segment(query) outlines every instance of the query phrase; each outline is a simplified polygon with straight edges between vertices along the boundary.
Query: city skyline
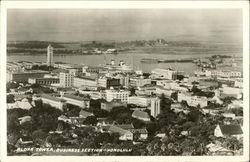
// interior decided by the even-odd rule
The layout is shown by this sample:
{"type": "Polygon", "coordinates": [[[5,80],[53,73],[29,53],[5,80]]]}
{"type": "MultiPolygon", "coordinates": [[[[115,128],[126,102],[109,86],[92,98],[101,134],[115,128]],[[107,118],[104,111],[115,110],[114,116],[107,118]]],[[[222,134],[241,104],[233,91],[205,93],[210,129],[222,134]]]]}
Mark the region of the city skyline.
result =
{"type": "Polygon", "coordinates": [[[36,10],[32,9],[8,9],[8,19],[7,23],[8,29],[7,36],[9,41],[37,40],[46,41],[73,41],[113,40],[117,41],[151,39],[160,38],[174,40],[186,40],[209,41],[213,41],[235,43],[242,43],[242,11],[239,9],[119,9],[40,9],[36,10]],[[32,19],[32,17],[36,17],[36,19],[32,19]]]}

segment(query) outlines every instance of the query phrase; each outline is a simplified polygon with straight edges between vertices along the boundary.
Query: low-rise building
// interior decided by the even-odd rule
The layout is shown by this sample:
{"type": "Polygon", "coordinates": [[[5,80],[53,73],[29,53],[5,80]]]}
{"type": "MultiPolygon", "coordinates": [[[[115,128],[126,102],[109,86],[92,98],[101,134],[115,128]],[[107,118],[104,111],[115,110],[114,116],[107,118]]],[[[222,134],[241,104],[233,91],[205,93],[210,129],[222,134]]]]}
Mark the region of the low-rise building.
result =
{"type": "Polygon", "coordinates": [[[7,103],[7,108],[9,109],[20,108],[26,110],[28,110],[32,108],[33,107],[31,103],[29,102],[27,98],[22,99],[21,101],[17,101],[13,103],[7,103]]]}
{"type": "Polygon", "coordinates": [[[180,92],[179,94],[178,92],[178,97],[177,97],[178,102],[185,101],[186,101],[189,106],[197,107],[198,105],[202,108],[207,106],[208,102],[208,101],[207,97],[195,96],[190,95],[192,94],[180,92]]]}
{"type": "Polygon", "coordinates": [[[141,96],[131,96],[129,97],[128,98],[128,104],[132,104],[144,107],[148,107],[150,104],[151,100],[152,99],[147,97],[141,96]]]}
{"type": "Polygon", "coordinates": [[[150,120],[150,117],[147,112],[136,110],[132,113],[132,117],[137,119],[140,120],[147,122],[151,121],[150,120]]]}
{"type": "Polygon", "coordinates": [[[241,98],[243,93],[243,89],[242,88],[238,88],[234,87],[223,86],[220,90],[221,90],[221,97],[232,96],[238,98],[236,99],[240,99],[241,98]]]}
{"type": "Polygon", "coordinates": [[[221,115],[226,118],[229,118],[233,120],[237,117],[236,116],[234,113],[222,113],[221,115]]]}
{"type": "Polygon", "coordinates": [[[138,78],[130,78],[130,86],[135,87],[141,87],[148,84],[151,84],[151,79],[145,79],[140,77],[138,78]]]}
{"type": "Polygon", "coordinates": [[[107,77],[101,77],[103,78],[99,78],[98,81],[98,86],[104,88],[109,89],[111,87],[116,88],[120,87],[120,79],[111,78],[107,77]]]}
{"type": "Polygon", "coordinates": [[[177,78],[177,76],[178,72],[171,69],[162,69],[158,68],[153,70],[152,71],[152,75],[150,75],[154,78],[159,78],[172,80],[176,80],[177,78]]]}
{"type": "Polygon", "coordinates": [[[129,76],[124,74],[118,74],[113,77],[120,80],[120,85],[126,88],[130,87],[129,86],[129,76]]]}
{"type": "Polygon", "coordinates": [[[81,110],[79,113],[79,117],[84,118],[86,118],[90,116],[94,116],[94,114],[87,111],[81,110]]]}
{"type": "Polygon", "coordinates": [[[228,105],[228,109],[237,108],[242,108],[243,106],[243,100],[232,100],[232,102],[228,105]]]}
{"type": "Polygon", "coordinates": [[[214,131],[214,136],[217,137],[223,137],[223,138],[232,136],[238,138],[236,139],[240,139],[242,137],[243,133],[242,129],[240,125],[217,125],[214,131]]]}
{"type": "Polygon", "coordinates": [[[10,81],[23,82],[28,82],[28,79],[31,78],[43,78],[45,74],[47,74],[50,72],[38,70],[28,70],[30,71],[15,72],[11,72],[10,75],[9,79],[10,81]]]}
{"type": "Polygon", "coordinates": [[[81,108],[84,108],[82,109],[87,108],[87,110],[90,106],[90,99],[86,97],[82,97],[70,94],[64,94],[62,97],[66,102],[67,103],[78,106],[81,108]]]}
{"type": "Polygon", "coordinates": [[[123,103],[119,100],[114,100],[110,102],[101,102],[101,109],[105,110],[109,112],[115,107],[127,107],[127,104],[125,103],[123,103]]]}
{"type": "Polygon", "coordinates": [[[115,133],[119,133],[120,137],[118,138],[123,141],[132,140],[133,140],[133,133],[129,130],[119,127],[119,125],[111,125],[108,130],[110,132],[115,133]]]}
{"type": "Polygon", "coordinates": [[[211,72],[211,77],[215,77],[230,78],[238,78],[242,77],[242,73],[238,71],[233,71],[219,70],[214,70],[212,71],[211,72]]]}
{"type": "Polygon", "coordinates": [[[110,90],[105,90],[105,97],[108,102],[110,102],[115,99],[117,99],[121,101],[123,103],[128,103],[128,97],[130,93],[129,91],[124,90],[120,90],[108,89],[110,90]]]}
{"type": "Polygon", "coordinates": [[[22,116],[24,117],[19,117],[18,119],[20,124],[22,124],[26,122],[30,122],[31,120],[31,116],[22,116]]]}
{"type": "Polygon", "coordinates": [[[135,92],[136,95],[145,95],[150,96],[156,94],[156,87],[153,85],[146,85],[142,87],[138,87],[136,91],[135,92]]]}
{"type": "Polygon", "coordinates": [[[148,131],[144,128],[142,129],[129,129],[129,130],[133,135],[133,139],[135,139],[135,135],[138,134],[139,136],[138,135],[138,140],[146,140],[148,137],[148,131]]]}
{"type": "Polygon", "coordinates": [[[55,84],[59,83],[59,78],[29,78],[28,81],[28,83],[33,84],[48,85],[55,84]]]}
{"type": "Polygon", "coordinates": [[[66,101],[60,98],[55,97],[50,95],[42,94],[41,97],[40,97],[43,103],[51,105],[53,107],[57,108],[61,110],[63,110],[64,105],[65,107],[66,101]]]}
{"type": "Polygon", "coordinates": [[[93,88],[93,90],[97,89],[98,81],[97,83],[97,78],[89,76],[83,76],[79,77],[75,77],[73,81],[73,86],[77,88],[88,89],[92,90],[93,88]]]}
{"type": "Polygon", "coordinates": [[[162,95],[163,94],[167,97],[171,97],[172,93],[176,92],[170,89],[167,89],[160,86],[156,86],[156,94],[158,95],[162,95]]]}
{"type": "Polygon", "coordinates": [[[235,80],[234,87],[243,88],[243,78],[239,78],[235,80]]]}
{"type": "Polygon", "coordinates": [[[58,117],[58,120],[61,121],[68,123],[71,123],[71,120],[67,117],[68,116],[62,115],[58,117]]]}

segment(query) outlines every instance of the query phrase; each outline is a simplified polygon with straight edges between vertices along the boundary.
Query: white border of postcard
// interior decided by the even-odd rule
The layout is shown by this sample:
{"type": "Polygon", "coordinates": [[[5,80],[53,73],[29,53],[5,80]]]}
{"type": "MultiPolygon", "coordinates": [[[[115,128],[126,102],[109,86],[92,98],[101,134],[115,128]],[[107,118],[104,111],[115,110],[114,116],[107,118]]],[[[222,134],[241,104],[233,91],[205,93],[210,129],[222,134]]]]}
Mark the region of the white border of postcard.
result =
{"type": "Polygon", "coordinates": [[[249,79],[249,9],[249,5],[248,1],[177,1],[84,1],[86,2],[80,1],[1,1],[1,60],[1,69],[0,73],[1,77],[0,91],[1,111],[0,116],[1,123],[0,127],[1,133],[1,149],[0,154],[1,158],[0,161],[20,161],[24,162],[35,161],[39,162],[50,161],[58,161],[62,162],[71,161],[159,161],[215,161],[249,161],[249,79]],[[146,157],[138,156],[77,156],[44,156],[38,157],[18,156],[7,156],[6,134],[6,93],[5,95],[6,87],[6,35],[7,27],[6,23],[7,17],[7,8],[25,8],[30,9],[37,8],[41,9],[50,8],[70,8],[74,9],[79,8],[128,8],[168,8],[239,8],[243,10],[243,65],[244,87],[244,128],[244,149],[243,156],[144,156],[146,157]]]}

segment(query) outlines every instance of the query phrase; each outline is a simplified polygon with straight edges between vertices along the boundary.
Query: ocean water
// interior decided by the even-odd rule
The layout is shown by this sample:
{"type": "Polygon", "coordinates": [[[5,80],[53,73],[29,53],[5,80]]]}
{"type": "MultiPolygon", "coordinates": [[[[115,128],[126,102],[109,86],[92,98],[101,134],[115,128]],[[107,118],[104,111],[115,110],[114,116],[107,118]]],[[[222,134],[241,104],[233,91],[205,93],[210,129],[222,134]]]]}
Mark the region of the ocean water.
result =
{"type": "MultiPolygon", "coordinates": [[[[104,55],[54,55],[54,61],[56,62],[61,61],[59,62],[64,62],[72,64],[81,64],[95,66],[103,64],[108,63],[112,60],[114,60],[117,65],[121,59],[122,60],[126,62],[125,63],[132,66],[134,70],[141,70],[144,72],[150,72],[155,68],[172,68],[176,70],[184,71],[187,74],[193,74],[194,71],[199,69],[196,65],[190,62],[188,63],[162,63],[156,64],[142,63],[139,61],[143,58],[166,59],[166,60],[171,59],[188,59],[192,58],[194,59],[199,58],[203,58],[208,56],[210,55],[204,55],[200,54],[192,55],[188,54],[188,55],[158,54],[153,54],[155,53],[150,54],[134,53],[126,53],[128,54],[121,53],[123,54],[112,55],[114,54],[104,55]]],[[[42,62],[46,62],[46,54],[42,55],[13,55],[7,56],[7,60],[10,61],[21,61],[42,62]]],[[[233,68],[228,68],[233,70],[242,71],[242,63],[239,63],[237,67],[233,68]]]]}

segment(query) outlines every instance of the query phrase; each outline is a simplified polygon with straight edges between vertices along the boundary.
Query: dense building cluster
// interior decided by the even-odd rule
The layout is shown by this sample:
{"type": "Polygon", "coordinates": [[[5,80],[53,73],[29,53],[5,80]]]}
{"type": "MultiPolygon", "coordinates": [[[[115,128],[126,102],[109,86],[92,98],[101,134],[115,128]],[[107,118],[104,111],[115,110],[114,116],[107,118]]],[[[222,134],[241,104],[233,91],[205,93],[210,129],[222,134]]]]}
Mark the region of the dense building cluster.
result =
{"type": "Polygon", "coordinates": [[[135,71],[122,60],[117,66],[112,59],[110,64],[100,66],[72,65],[65,63],[56,63],[53,59],[53,47],[48,46],[47,63],[11,62],[7,63],[7,97],[8,119],[8,141],[9,153],[15,154],[16,148],[27,146],[39,147],[98,148],[112,147],[119,148],[132,148],[130,155],[228,155],[232,154],[237,155],[242,154],[243,122],[243,81],[241,72],[209,70],[195,71],[193,75],[185,75],[184,72],[171,69],[153,69],[149,75],[139,70],[135,71]]]}

